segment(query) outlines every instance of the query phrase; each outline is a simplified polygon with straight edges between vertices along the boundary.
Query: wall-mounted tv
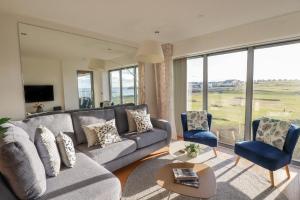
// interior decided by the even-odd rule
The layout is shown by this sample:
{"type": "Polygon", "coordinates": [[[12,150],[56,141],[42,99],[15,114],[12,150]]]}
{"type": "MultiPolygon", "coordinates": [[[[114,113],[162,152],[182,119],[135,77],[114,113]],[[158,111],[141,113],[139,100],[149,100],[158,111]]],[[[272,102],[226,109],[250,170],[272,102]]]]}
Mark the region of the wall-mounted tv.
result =
{"type": "Polygon", "coordinates": [[[24,88],[25,98],[25,102],[27,103],[40,102],[53,101],[54,99],[53,85],[25,85],[24,88]]]}

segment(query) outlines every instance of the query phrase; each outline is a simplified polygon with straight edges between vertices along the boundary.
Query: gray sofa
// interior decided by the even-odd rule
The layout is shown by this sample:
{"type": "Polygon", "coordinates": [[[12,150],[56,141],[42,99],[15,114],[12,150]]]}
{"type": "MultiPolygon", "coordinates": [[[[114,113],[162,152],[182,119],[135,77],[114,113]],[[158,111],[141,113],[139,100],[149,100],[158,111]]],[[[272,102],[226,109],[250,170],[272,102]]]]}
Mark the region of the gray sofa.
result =
{"type": "MultiPolygon", "coordinates": [[[[128,126],[127,117],[125,109],[144,109],[148,110],[147,105],[138,105],[128,104],[126,105],[116,106],[104,109],[96,109],[53,113],[39,116],[35,116],[22,121],[16,121],[12,123],[22,128],[29,134],[31,140],[34,141],[35,133],[36,129],[39,125],[43,125],[50,129],[55,135],[61,131],[65,132],[72,138],[77,152],[76,154],[77,158],[74,168],[66,168],[62,167],[58,177],[47,177],[47,186],[46,193],[39,199],[63,199],[82,200],[87,199],[116,200],[121,198],[121,186],[118,178],[113,175],[112,172],[146,156],[154,151],[159,149],[169,144],[171,137],[171,129],[169,123],[163,120],[151,118],[152,123],[154,127],[153,131],[141,134],[132,133],[128,133],[128,126]],[[88,148],[86,142],[86,138],[81,126],[96,123],[100,119],[109,120],[115,118],[118,131],[122,138],[122,141],[108,146],[104,148],[100,148],[96,146],[88,148]]],[[[17,199],[7,184],[4,177],[0,177],[0,189],[1,199],[17,199]]]]}

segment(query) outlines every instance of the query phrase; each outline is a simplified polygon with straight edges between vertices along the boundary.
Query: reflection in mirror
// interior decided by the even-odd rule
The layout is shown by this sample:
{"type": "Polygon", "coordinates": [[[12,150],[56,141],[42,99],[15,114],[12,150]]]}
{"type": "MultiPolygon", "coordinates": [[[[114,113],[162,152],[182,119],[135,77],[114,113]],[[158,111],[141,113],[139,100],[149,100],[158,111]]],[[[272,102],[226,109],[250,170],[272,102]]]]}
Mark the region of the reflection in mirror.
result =
{"type": "Polygon", "coordinates": [[[29,99],[24,100],[27,114],[32,114],[38,112],[46,112],[56,110],[69,110],[84,109],[102,107],[113,104],[119,104],[129,102],[136,102],[136,87],[134,80],[135,69],[129,70],[121,70],[124,74],[122,80],[120,70],[111,76],[110,71],[136,65],[134,58],[136,51],[136,47],[131,46],[109,41],[101,40],[71,33],[19,23],[19,35],[23,82],[24,86],[29,86],[41,89],[35,93],[27,93],[24,87],[24,95],[29,99]],[[53,98],[43,99],[36,98],[42,94],[45,96],[49,95],[53,92],[53,98]],[[113,90],[110,90],[110,85],[116,84],[113,90]],[[49,86],[47,87],[38,87],[40,86],[49,86]],[[123,97],[120,95],[124,93],[123,97]]]}
{"type": "Polygon", "coordinates": [[[93,108],[94,106],[94,97],[93,92],[94,94],[93,83],[93,72],[91,71],[77,71],[78,86],[79,102],[79,107],[80,109],[89,108],[93,108]]]}

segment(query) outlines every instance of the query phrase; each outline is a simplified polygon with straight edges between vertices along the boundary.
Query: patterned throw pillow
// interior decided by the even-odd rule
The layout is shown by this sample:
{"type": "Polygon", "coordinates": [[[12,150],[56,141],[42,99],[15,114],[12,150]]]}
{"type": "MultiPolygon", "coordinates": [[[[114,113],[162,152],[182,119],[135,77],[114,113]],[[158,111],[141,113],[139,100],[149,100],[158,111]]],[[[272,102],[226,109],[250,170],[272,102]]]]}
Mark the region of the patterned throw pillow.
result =
{"type": "Polygon", "coordinates": [[[121,141],[121,139],[118,133],[115,123],[115,119],[108,121],[103,125],[98,127],[95,127],[95,131],[96,131],[101,148],[105,147],[108,144],[116,143],[121,141]]]}
{"type": "Polygon", "coordinates": [[[126,109],[127,116],[129,129],[128,133],[129,132],[133,132],[137,131],[137,127],[133,116],[134,113],[137,113],[145,115],[147,114],[146,110],[142,109],[134,110],[128,110],[126,109]]]}
{"type": "Polygon", "coordinates": [[[76,160],[76,156],[73,142],[71,138],[67,135],[61,132],[60,132],[56,138],[56,141],[58,146],[62,161],[66,167],[72,168],[75,164],[76,160]]]}
{"type": "Polygon", "coordinates": [[[283,148],[288,131],[291,125],[291,123],[286,121],[282,121],[274,119],[266,118],[262,118],[260,121],[258,129],[256,135],[256,141],[260,141],[273,146],[281,150],[283,150],[283,148]]]}
{"type": "Polygon", "coordinates": [[[133,113],[133,117],[135,121],[137,128],[137,132],[140,133],[141,133],[153,130],[153,126],[151,122],[150,115],[150,114],[137,113],[133,113]]]}
{"type": "Polygon", "coordinates": [[[56,142],[54,134],[47,128],[43,126],[39,126],[36,130],[35,140],[35,144],[37,148],[40,157],[45,168],[46,174],[51,177],[52,176],[57,176],[60,170],[61,161],[56,142]]]}
{"type": "Polygon", "coordinates": [[[195,130],[203,130],[208,131],[209,129],[207,116],[207,112],[205,111],[187,111],[187,119],[188,131],[195,130]]]}
{"type": "Polygon", "coordinates": [[[95,127],[99,127],[105,124],[106,120],[103,120],[98,123],[87,125],[83,125],[82,127],[84,131],[85,135],[87,139],[88,147],[95,146],[93,145],[98,145],[99,143],[98,137],[96,131],[95,132],[95,127]]]}

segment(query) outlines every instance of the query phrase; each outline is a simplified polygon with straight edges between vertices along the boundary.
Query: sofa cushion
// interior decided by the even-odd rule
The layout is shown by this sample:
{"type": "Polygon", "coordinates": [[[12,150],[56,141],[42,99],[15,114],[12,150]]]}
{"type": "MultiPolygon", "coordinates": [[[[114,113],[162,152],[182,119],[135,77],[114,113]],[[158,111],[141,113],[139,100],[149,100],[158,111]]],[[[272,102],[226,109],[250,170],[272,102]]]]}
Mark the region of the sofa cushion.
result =
{"type": "Polygon", "coordinates": [[[116,121],[116,124],[119,134],[123,134],[128,132],[129,130],[128,121],[127,116],[126,109],[132,110],[143,109],[148,113],[148,108],[146,104],[141,104],[143,105],[124,105],[116,106],[114,109],[116,121]]]}
{"type": "Polygon", "coordinates": [[[114,111],[113,109],[105,109],[101,110],[94,110],[71,112],[73,124],[76,137],[77,144],[80,144],[88,142],[87,141],[85,134],[82,127],[84,125],[88,125],[98,123],[104,122],[102,121],[105,120],[107,121],[115,118],[114,111]]]}
{"type": "Polygon", "coordinates": [[[78,145],[76,148],[80,151],[84,153],[96,161],[100,164],[106,163],[113,160],[134,152],[137,148],[135,141],[124,138],[122,138],[122,141],[116,143],[110,144],[103,148],[101,148],[98,146],[89,147],[85,144],[78,145]]]}
{"type": "Polygon", "coordinates": [[[58,135],[60,131],[61,131],[67,134],[74,140],[74,133],[73,126],[70,114],[66,113],[62,113],[58,114],[54,114],[42,116],[33,117],[22,121],[17,121],[11,122],[14,124],[22,128],[29,134],[31,141],[34,141],[36,130],[38,126],[42,125],[46,127],[56,136],[58,135]]]}
{"type": "Polygon", "coordinates": [[[34,144],[29,138],[27,134],[24,130],[18,127],[11,125],[8,130],[5,134],[5,138],[1,139],[0,152],[0,171],[6,179],[12,189],[18,198],[23,199],[33,199],[38,197],[42,195],[46,190],[46,181],[45,170],[34,144]]]}
{"type": "Polygon", "coordinates": [[[207,145],[211,147],[217,147],[218,145],[218,140],[215,134],[209,131],[203,131],[195,130],[193,131],[185,131],[184,134],[184,139],[185,141],[189,141],[203,144],[207,145]]]}
{"type": "Polygon", "coordinates": [[[272,146],[259,141],[242,141],[244,142],[239,142],[235,144],[235,148],[234,150],[236,154],[249,160],[259,165],[272,171],[274,171],[288,164],[291,158],[290,155],[272,146]]]}
{"type": "Polygon", "coordinates": [[[148,132],[142,133],[127,133],[122,136],[132,140],[134,140],[137,144],[137,148],[139,149],[161,141],[166,139],[167,137],[167,133],[165,130],[154,128],[153,130],[148,132]]]}
{"type": "Polygon", "coordinates": [[[72,167],[74,166],[76,161],[76,157],[74,145],[70,137],[65,134],[61,132],[60,132],[58,136],[56,138],[57,145],[60,153],[61,159],[65,166],[68,167],[72,167]]]}
{"type": "Polygon", "coordinates": [[[103,167],[87,156],[80,152],[76,154],[77,160],[75,166],[72,168],[62,168],[60,174],[56,177],[52,177],[47,179],[47,188],[46,193],[39,199],[65,200],[69,199],[76,200],[82,200],[86,199],[93,200],[119,200],[121,196],[121,186],[119,180],[111,173],[103,167]]]}
{"type": "Polygon", "coordinates": [[[140,113],[145,115],[147,114],[145,109],[141,109],[135,110],[125,109],[127,116],[128,124],[128,128],[129,128],[128,132],[136,132],[137,130],[136,122],[135,121],[133,117],[133,114],[136,113],[140,113]]]}
{"type": "Polygon", "coordinates": [[[38,151],[40,157],[45,168],[46,174],[49,176],[57,176],[60,170],[61,161],[58,149],[56,144],[56,140],[54,134],[47,128],[43,126],[39,126],[36,131],[37,131],[35,138],[35,142],[34,142],[38,151]]]}

